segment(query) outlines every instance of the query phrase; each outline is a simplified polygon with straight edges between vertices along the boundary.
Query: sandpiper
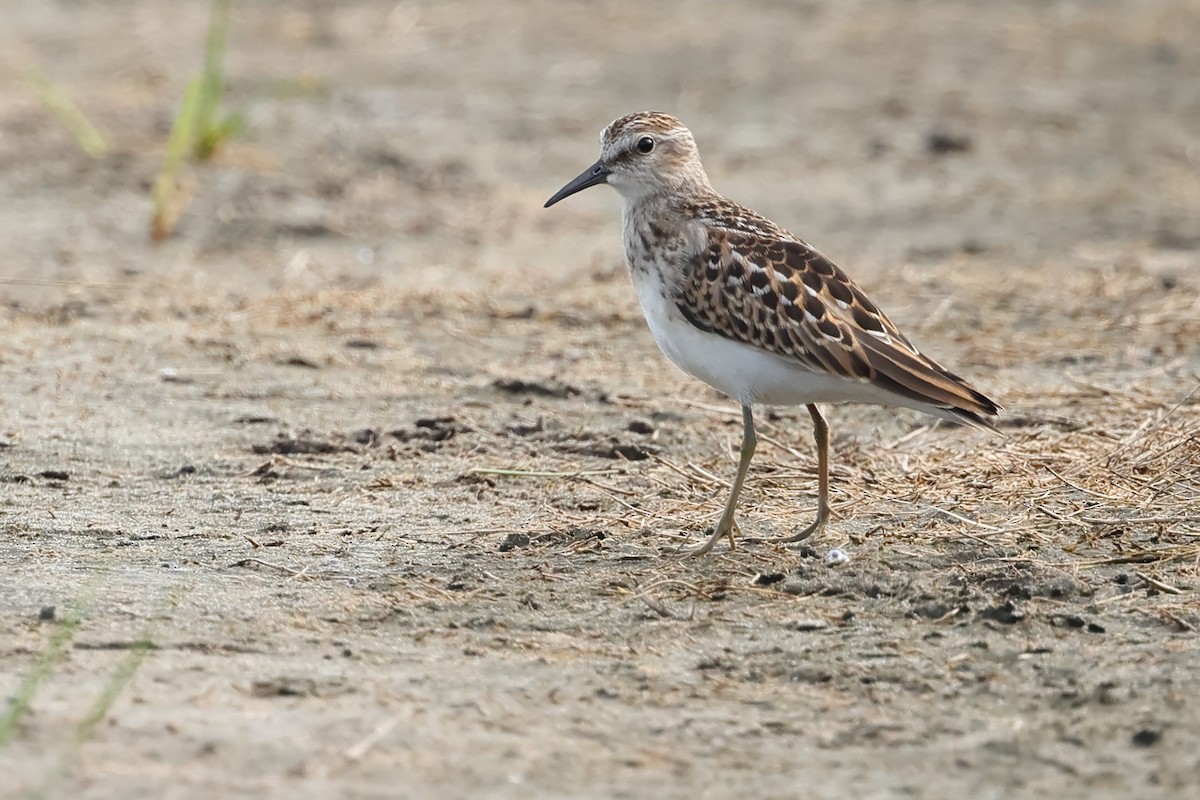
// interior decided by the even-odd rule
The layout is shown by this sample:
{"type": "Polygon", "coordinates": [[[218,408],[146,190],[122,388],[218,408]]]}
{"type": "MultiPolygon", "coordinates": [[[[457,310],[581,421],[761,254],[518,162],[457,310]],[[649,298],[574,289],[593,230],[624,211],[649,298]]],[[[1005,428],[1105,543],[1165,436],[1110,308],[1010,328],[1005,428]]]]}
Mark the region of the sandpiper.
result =
{"type": "Polygon", "coordinates": [[[823,529],[829,518],[828,427],[816,404],[853,402],[913,408],[933,415],[991,430],[1000,407],[974,387],[920,352],[839,267],[799,238],[764,217],[716,193],[709,182],[691,132],[673,116],[658,112],[641,112],[618,118],[601,131],[601,158],[547,200],[545,208],[590,186],[606,183],[623,195],[624,251],[645,318],[660,349],[678,367],[741,403],[744,430],[737,473],[723,512],[709,539],[692,554],[708,553],[723,536],[734,546],[735,509],[757,443],[752,412],[753,405],[805,405],[813,421],[818,463],[818,507],[815,521],[779,542],[798,542],[823,529]]]}

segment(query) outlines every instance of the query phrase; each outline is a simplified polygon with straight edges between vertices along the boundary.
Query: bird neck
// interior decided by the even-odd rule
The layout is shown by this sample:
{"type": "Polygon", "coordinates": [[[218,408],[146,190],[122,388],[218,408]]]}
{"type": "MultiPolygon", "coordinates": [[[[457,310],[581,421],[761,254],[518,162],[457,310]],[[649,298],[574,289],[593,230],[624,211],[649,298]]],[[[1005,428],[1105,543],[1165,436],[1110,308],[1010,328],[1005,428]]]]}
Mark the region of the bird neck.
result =
{"type": "Polygon", "coordinates": [[[686,214],[689,208],[719,197],[705,178],[702,182],[687,182],[674,185],[663,185],[642,193],[627,194],[624,199],[624,212],[626,217],[632,219],[686,214]]]}

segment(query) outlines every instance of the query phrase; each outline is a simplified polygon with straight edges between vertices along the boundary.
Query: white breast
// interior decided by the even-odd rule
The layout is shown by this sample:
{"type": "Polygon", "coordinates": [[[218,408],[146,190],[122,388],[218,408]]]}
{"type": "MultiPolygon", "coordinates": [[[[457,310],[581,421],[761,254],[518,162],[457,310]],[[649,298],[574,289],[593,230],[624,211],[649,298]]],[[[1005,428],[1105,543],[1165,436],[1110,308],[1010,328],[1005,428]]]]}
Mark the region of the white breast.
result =
{"type": "Polygon", "coordinates": [[[663,281],[660,270],[634,265],[631,272],[643,312],[655,341],[666,356],[681,369],[742,403],[778,405],[798,405],[808,403],[861,402],[888,405],[906,404],[902,399],[869,384],[813,371],[799,364],[749,345],[698,329],[684,318],[674,302],[671,289],[663,281]]]}

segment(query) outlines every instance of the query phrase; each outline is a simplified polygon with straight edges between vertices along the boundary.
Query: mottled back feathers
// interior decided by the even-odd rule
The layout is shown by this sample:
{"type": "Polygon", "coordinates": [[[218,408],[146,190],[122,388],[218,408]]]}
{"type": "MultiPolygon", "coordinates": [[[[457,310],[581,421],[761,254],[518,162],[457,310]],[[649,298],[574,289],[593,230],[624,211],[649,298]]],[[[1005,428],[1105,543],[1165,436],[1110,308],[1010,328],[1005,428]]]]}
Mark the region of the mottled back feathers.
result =
{"type": "Polygon", "coordinates": [[[998,405],[953,373],[919,352],[889,319],[842,270],[816,250],[767,219],[719,196],[697,199],[690,210],[707,231],[707,246],[684,264],[676,304],[686,319],[700,329],[763,349],[812,369],[872,384],[909,399],[935,406],[975,425],[992,428],[989,418],[999,413],[998,405]]]}

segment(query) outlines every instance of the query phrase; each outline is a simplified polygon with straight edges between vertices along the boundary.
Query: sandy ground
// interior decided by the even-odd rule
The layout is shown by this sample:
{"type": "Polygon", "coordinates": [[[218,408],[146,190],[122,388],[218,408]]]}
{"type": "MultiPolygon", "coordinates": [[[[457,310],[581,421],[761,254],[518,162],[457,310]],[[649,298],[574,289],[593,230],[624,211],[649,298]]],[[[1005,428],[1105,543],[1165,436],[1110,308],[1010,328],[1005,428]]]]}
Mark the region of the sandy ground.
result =
{"type": "Polygon", "coordinates": [[[1122,2],[807,2],[236,3],[228,60],[229,104],[247,106],[250,126],[211,163],[188,168],[192,199],[171,240],[149,243],[150,190],[185,82],[201,62],[207,2],[8,2],[0,32],[0,564],[0,690],[8,705],[33,692],[0,752],[0,797],[191,797],[1195,797],[1200,788],[1200,83],[1200,3],[1189,0],[1122,2]],[[596,132],[616,115],[649,107],[675,112],[693,128],[716,187],[788,225],[843,265],[918,343],[1006,406],[1002,437],[938,424],[906,411],[832,408],[835,521],[820,540],[788,548],[768,542],[810,519],[816,474],[806,413],[789,408],[762,415],[764,437],[742,508],[743,546],[697,560],[677,557],[713,523],[733,471],[740,425],[732,403],[675,371],[654,349],[621,262],[617,196],[598,188],[545,212],[541,202],[596,157],[596,132]],[[20,78],[29,66],[46,71],[110,138],[112,154],[92,162],[20,78]]]}

